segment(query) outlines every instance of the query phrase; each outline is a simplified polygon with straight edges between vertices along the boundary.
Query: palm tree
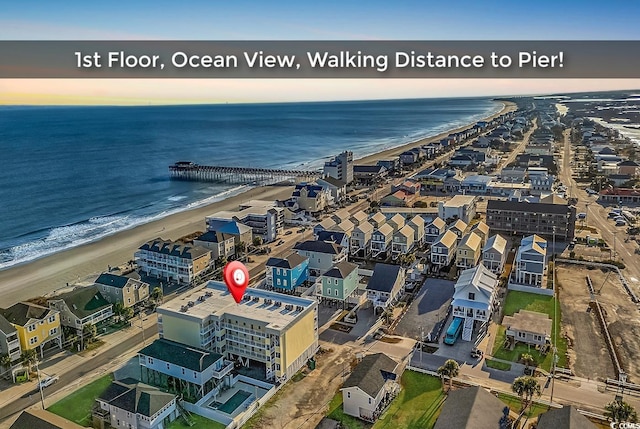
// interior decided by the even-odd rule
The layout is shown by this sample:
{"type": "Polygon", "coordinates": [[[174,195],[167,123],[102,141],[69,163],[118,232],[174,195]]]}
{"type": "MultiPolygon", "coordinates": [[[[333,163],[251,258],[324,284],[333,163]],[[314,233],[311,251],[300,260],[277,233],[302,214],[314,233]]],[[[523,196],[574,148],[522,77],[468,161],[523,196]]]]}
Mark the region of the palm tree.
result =
{"type": "Polygon", "coordinates": [[[33,349],[27,349],[22,352],[21,357],[21,364],[26,365],[29,373],[31,372],[31,365],[35,364],[37,360],[37,354],[35,350],[33,349]]]}
{"type": "Polygon", "coordinates": [[[258,236],[255,236],[253,239],[253,244],[255,247],[259,247],[260,246],[263,244],[263,240],[262,237],[258,236]]]}
{"type": "Polygon", "coordinates": [[[152,292],[151,295],[151,296],[152,299],[157,306],[158,302],[162,302],[163,297],[163,293],[162,288],[158,287],[155,287],[152,292]]]}
{"type": "Polygon", "coordinates": [[[97,333],[97,329],[95,325],[90,323],[86,325],[85,324],[82,330],[82,335],[83,347],[84,349],[84,344],[90,343],[96,337],[97,333]]]}
{"type": "Polygon", "coordinates": [[[630,422],[634,423],[637,422],[637,414],[633,407],[629,404],[623,401],[614,400],[606,405],[604,415],[606,417],[614,422],[630,422]]]}
{"type": "Polygon", "coordinates": [[[529,372],[529,367],[535,365],[535,360],[531,354],[527,353],[523,353],[521,356],[521,360],[522,362],[525,366],[525,373],[528,374],[529,372]]]}
{"type": "Polygon", "coordinates": [[[12,362],[11,358],[8,353],[4,353],[0,355],[0,367],[4,368],[8,368],[10,367],[12,362]]]}
{"type": "Polygon", "coordinates": [[[518,395],[522,400],[522,409],[525,410],[527,406],[531,404],[534,395],[541,396],[541,388],[538,382],[534,377],[528,376],[522,376],[515,379],[512,385],[512,391],[518,395]]]}
{"type": "Polygon", "coordinates": [[[235,252],[238,260],[242,259],[241,258],[242,253],[244,253],[246,249],[246,244],[243,242],[239,242],[239,243],[235,245],[235,252]]]}
{"type": "Polygon", "coordinates": [[[452,383],[453,379],[459,375],[459,365],[456,361],[452,359],[448,359],[443,365],[436,370],[441,379],[444,387],[444,379],[446,376],[449,380],[449,386],[448,391],[450,391],[452,387],[452,383]]]}

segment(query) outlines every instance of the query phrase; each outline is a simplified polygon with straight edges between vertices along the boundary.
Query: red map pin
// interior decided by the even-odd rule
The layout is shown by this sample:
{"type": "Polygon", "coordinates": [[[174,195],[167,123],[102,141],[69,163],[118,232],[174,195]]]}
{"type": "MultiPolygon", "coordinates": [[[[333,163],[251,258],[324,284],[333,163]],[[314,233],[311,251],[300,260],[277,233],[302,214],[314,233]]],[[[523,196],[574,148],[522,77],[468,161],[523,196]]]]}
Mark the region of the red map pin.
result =
{"type": "Polygon", "coordinates": [[[223,279],[229,291],[232,295],[236,303],[240,303],[243,297],[249,281],[249,274],[245,265],[239,261],[232,261],[225,266],[223,270],[223,279]]]}

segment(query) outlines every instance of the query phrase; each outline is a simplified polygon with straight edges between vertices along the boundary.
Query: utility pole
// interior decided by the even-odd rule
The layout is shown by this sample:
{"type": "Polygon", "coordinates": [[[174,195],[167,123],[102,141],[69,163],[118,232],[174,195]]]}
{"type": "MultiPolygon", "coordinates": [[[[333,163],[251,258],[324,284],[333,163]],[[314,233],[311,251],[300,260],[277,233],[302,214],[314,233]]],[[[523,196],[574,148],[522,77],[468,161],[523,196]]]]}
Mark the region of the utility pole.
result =
{"type": "MultiPolygon", "coordinates": [[[[550,409],[553,402],[553,398],[555,382],[555,377],[556,367],[558,359],[557,352],[557,310],[557,294],[555,286],[555,257],[554,259],[553,271],[552,278],[552,282],[554,301],[553,328],[554,339],[553,340],[553,355],[552,370],[551,391],[549,409],[550,409]]],[[[555,236],[556,228],[554,225],[553,230],[553,244],[555,248],[555,236]]]]}
{"type": "Polygon", "coordinates": [[[142,333],[143,346],[146,346],[145,337],[144,327],[143,325],[142,312],[139,312],[138,314],[140,322],[140,326],[142,333]]]}
{"type": "Polygon", "coordinates": [[[36,358],[36,367],[37,373],[38,385],[40,393],[41,399],[42,408],[43,410],[45,409],[44,396],[41,381],[39,367],[37,357],[36,358]]]}

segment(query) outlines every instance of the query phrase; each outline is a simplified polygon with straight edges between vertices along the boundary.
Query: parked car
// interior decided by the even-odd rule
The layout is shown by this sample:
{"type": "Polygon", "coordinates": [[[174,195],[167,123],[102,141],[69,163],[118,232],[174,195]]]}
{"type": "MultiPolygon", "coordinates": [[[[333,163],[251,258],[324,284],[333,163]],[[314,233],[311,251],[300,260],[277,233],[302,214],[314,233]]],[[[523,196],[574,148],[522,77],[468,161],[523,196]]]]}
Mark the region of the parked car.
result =
{"type": "Polygon", "coordinates": [[[479,359],[482,358],[483,354],[482,350],[480,350],[476,348],[474,348],[471,352],[471,357],[475,359],[479,359]]]}
{"type": "Polygon", "coordinates": [[[39,382],[38,388],[45,388],[50,386],[54,384],[59,380],[59,376],[49,376],[39,382]]]}
{"type": "Polygon", "coordinates": [[[280,239],[282,240],[280,240],[276,243],[276,247],[277,246],[284,244],[284,240],[280,239]]]}
{"type": "Polygon", "coordinates": [[[289,230],[283,235],[290,235],[294,232],[290,230],[289,230]]]}
{"type": "Polygon", "coordinates": [[[627,224],[625,220],[616,220],[616,222],[615,226],[626,226],[627,224]]]}

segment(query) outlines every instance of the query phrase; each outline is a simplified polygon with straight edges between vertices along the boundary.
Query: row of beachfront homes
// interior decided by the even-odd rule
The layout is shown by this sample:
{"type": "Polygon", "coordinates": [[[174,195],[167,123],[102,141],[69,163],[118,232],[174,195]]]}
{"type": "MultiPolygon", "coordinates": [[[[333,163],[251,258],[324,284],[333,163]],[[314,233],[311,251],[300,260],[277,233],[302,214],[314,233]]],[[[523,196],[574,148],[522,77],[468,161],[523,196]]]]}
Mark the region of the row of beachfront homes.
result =
{"type": "Polygon", "coordinates": [[[0,309],[0,355],[6,354],[10,357],[12,365],[20,361],[22,352],[35,349],[41,356],[45,348],[61,347],[63,342],[62,326],[74,329],[81,336],[85,325],[98,324],[111,318],[114,314],[114,306],[135,308],[145,304],[150,297],[149,284],[127,277],[110,273],[102,273],[91,286],[79,286],[68,292],[53,297],[47,300],[46,306],[40,305],[30,302],[19,302],[5,309],[0,309]]]}

